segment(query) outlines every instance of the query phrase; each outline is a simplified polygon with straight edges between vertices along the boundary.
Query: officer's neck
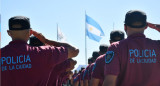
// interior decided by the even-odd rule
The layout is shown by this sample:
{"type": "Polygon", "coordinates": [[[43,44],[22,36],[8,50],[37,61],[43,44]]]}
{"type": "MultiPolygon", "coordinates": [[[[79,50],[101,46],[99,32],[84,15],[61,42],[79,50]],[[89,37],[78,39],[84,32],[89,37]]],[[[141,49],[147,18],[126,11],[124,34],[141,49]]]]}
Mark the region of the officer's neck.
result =
{"type": "Polygon", "coordinates": [[[13,41],[19,40],[27,42],[28,40],[27,39],[17,38],[12,38],[12,42],[13,41]]]}
{"type": "Polygon", "coordinates": [[[135,28],[128,28],[127,31],[127,36],[133,35],[134,34],[138,34],[139,33],[144,34],[144,29],[142,28],[137,28],[139,29],[135,28]]]}

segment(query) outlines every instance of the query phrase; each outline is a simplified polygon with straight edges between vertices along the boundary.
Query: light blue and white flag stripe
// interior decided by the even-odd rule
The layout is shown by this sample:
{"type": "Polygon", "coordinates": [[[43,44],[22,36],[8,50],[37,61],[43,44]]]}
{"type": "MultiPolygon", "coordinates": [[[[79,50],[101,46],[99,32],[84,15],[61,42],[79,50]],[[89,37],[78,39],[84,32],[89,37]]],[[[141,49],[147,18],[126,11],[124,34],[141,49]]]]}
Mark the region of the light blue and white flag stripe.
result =
{"type": "MultiPolygon", "coordinates": [[[[1,13],[0,15],[0,31],[1,33],[1,13]]],[[[1,35],[2,34],[0,34],[0,35],[1,35]]]]}
{"type": "Polygon", "coordinates": [[[90,17],[86,15],[86,34],[89,38],[98,42],[101,40],[102,36],[104,36],[104,33],[99,24],[94,20],[90,17]]]}

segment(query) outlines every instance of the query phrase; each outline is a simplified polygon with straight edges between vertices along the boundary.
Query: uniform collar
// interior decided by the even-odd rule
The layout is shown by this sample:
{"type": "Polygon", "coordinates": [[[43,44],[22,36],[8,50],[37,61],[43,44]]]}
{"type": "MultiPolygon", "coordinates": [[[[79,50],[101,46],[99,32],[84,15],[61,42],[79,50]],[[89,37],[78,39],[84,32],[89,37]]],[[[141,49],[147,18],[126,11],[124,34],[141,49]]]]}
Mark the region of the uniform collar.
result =
{"type": "Polygon", "coordinates": [[[142,33],[136,33],[138,34],[133,34],[127,37],[128,39],[133,38],[139,37],[146,38],[144,34],[142,33]]]}
{"type": "Polygon", "coordinates": [[[28,43],[22,40],[14,40],[10,42],[9,45],[15,45],[22,44],[26,44],[28,43]]]}

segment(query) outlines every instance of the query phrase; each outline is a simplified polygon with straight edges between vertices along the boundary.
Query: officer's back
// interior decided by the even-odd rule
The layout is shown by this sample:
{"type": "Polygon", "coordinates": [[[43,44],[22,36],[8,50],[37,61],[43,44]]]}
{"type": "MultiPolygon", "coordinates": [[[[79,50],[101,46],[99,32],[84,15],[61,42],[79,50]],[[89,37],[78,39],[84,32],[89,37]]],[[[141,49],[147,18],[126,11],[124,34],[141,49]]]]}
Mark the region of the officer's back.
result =
{"type": "Polygon", "coordinates": [[[127,40],[124,40],[119,43],[119,48],[117,49],[122,49],[117,53],[122,53],[119,55],[120,59],[120,64],[121,71],[119,75],[118,85],[119,84],[121,84],[121,86],[129,86],[127,85],[134,86],[156,86],[160,85],[160,73],[159,75],[160,69],[160,64],[159,62],[160,58],[160,54],[157,53],[160,51],[160,46],[158,42],[159,41],[150,40],[152,39],[145,38],[145,36],[141,34],[135,34],[137,35],[133,35],[127,38],[127,40]],[[136,37],[137,36],[139,37],[136,37]]]}

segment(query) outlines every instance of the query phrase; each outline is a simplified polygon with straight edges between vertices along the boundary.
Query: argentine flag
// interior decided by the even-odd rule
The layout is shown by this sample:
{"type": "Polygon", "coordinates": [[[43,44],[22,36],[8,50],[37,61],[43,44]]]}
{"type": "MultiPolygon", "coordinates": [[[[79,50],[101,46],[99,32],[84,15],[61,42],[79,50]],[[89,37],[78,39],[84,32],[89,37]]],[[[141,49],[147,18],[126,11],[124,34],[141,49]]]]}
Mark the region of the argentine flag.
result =
{"type": "Polygon", "coordinates": [[[86,15],[86,34],[89,38],[98,42],[101,40],[102,36],[104,36],[104,33],[99,24],[94,20],[90,17],[86,15]]]}
{"type": "Polygon", "coordinates": [[[66,42],[66,37],[65,36],[62,32],[60,28],[58,26],[58,33],[57,34],[58,38],[57,42],[58,40],[62,42],[66,42]]]}

